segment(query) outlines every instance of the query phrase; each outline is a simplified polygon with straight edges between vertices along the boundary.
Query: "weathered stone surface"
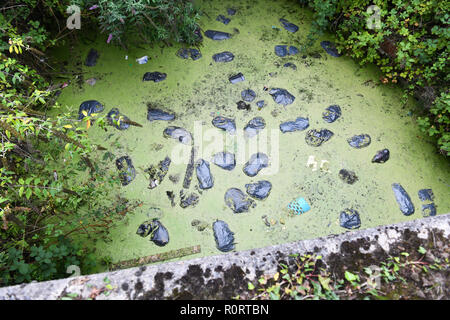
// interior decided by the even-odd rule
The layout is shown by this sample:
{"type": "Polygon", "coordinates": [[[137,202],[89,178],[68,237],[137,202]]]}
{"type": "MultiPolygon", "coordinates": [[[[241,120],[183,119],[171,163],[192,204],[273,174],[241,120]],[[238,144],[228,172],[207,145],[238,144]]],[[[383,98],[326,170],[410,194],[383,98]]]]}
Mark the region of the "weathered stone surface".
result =
{"type": "Polygon", "coordinates": [[[162,81],[166,79],[167,75],[166,73],[156,72],[146,72],[143,77],[143,81],[151,81],[158,82],[162,81]]]}
{"type": "Polygon", "coordinates": [[[213,224],[213,228],[214,236],[216,243],[218,249],[223,252],[227,252],[232,250],[235,248],[234,241],[234,234],[229,228],[228,224],[223,221],[219,220],[216,220],[213,224]]]}
{"type": "Polygon", "coordinates": [[[244,128],[244,133],[247,138],[250,138],[256,136],[260,131],[264,129],[266,125],[265,120],[261,117],[256,117],[252,119],[251,119],[244,128]]]}
{"type": "Polygon", "coordinates": [[[240,189],[236,188],[231,188],[226,191],[224,199],[225,200],[225,204],[231,209],[232,209],[234,213],[238,213],[247,212],[252,206],[253,208],[255,204],[253,200],[244,194],[240,189]]]}
{"type": "Polygon", "coordinates": [[[252,155],[250,159],[244,166],[243,170],[245,174],[251,177],[256,176],[261,169],[268,167],[269,163],[269,160],[267,155],[263,153],[257,153],[252,155]]]}
{"type": "Polygon", "coordinates": [[[277,104],[281,104],[285,106],[293,103],[295,99],[296,98],[285,89],[278,88],[274,88],[269,91],[269,93],[277,104]]]}
{"type": "Polygon", "coordinates": [[[401,211],[404,215],[408,216],[414,213],[415,209],[413,204],[409,196],[402,186],[398,183],[394,183],[393,185],[392,183],[392,189],[394,193],[397,202],[401,211]]]}
{"type": "Polygon", "coordinates": [[[230,171],[234,169],[236,165],[235,155],[229,152],[219,152],[219,153],[214,154],[212,162],[223,169],[230,171]]]}
{"type": "Polygon", "coordinates": [[[299,117],[294,121],[287,121],[280,124],[280,129],[283,133],[290,132],[298,131],[302,131],[308,128],[309,126],[309,119],[307,118],[299,117]]]}
{"type": "Polygon", "coordinates": [[[334,134],[334,133],[327,129],[321,129],[319,130],[313,129],[308,131],[305,137],[305,140],[308,145],[312,146],[317,147],[321,145],[325,142],[329,140],[334,134]]]}
{"type": "Polygon", "coordinates": [[[371,142],[371,137],[367,134],[362,134],[360,135],[356,135],[348,139],[347,140],[347,141],[351,147],[359,149],[362,148],[367,147],[371,142]]]}
{"type": "Polygon", "coordinates": [[[246,188],[246,192],[252,197],[261,200],[266,199],[269,195],[272,188],[272,184],[268,181],[266,180],[262,180],[255,183],[246,184],[245,186],[246,188]]]}

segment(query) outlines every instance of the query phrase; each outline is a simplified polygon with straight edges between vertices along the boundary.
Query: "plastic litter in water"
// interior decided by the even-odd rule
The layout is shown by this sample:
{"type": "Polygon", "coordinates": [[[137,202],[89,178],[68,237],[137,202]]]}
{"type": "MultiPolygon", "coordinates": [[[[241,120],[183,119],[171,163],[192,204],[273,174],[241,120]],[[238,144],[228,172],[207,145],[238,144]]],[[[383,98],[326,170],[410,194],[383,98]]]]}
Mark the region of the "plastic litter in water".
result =
{"type": "Polygon", "coordinates": [[[294,213],[298,215],[304,213],[305,213],[311,209],[310,205],[307,203],[305,199],[300,197],[293,201],[287,206],[290,210],[294,211],[294,213]]]}
{"type": "Polygon", "coordinates": [[[144,64],[148,62],[148,56],[144,56],[135,60],[140,64],[144,64]]]}

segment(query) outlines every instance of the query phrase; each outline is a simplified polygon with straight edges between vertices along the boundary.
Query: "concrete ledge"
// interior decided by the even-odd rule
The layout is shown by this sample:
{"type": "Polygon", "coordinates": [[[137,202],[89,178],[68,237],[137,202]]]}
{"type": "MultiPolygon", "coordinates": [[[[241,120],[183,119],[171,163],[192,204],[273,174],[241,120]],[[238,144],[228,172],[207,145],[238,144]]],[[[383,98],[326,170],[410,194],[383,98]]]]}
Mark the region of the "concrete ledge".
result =
{"type": "Polygon", "coordinates": [[[77,294],[79,298],[85,299],[91,297],[99,299],[229,299],[246,290],[248,281],[251,281],[263,274],[275,274],[279,261],[287,261],[290,254],[299,254],[314,253],[322,256],[325,263],[331,268],[357,260],[369,264],[378,258],[392,254],[398,254],[398,247],[404,250],[414,245],[436,245],[436,241],[446,246],[450,235],[450,214],[446,214],[392,225],[350,232],[314,239],[250,250],[182,261],[172,262],[65,279],[0,288],[0,299],[27,299],[38,300],[59,299],[69,294],[77,294]],[[104,282],[105,277],[109,278],[109,283],[104,282]]]}

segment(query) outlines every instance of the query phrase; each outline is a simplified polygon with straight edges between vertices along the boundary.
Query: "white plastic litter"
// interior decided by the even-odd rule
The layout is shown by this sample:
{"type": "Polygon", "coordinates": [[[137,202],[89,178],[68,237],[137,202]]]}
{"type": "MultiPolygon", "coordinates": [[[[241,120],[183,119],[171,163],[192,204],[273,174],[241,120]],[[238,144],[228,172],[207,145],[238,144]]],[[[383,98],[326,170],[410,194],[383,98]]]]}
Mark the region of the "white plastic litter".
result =
{"type": "Polygon", "coordinates": [[[135,60],[140,64],[144,64],[148,62],[148,56],[144,56],[135,60]]]}

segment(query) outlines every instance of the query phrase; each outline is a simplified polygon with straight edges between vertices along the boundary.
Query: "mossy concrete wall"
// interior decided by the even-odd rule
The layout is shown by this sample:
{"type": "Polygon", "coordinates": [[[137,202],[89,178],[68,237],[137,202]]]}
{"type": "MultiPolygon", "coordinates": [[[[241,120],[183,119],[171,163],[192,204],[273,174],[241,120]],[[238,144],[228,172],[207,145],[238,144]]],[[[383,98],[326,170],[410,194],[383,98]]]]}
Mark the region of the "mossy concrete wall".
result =
{"type": "Polygon", "coordinates": [[[92,297],[101,299],[229,299],[247,289],[247,283],[264,274],[274,274],[277,270],[278,262],[289,259],[290,254],[299,254],[314,253],[322,256],[324,261],[331,269],[342,270],[342,264],[352,265],[376,263],[390,255],[400,254],[399,248],[404,251],[415,250],[420,246],[447,247],[450,233],[450,213],[406,222],[330,236],[280,245],[189,260],[157,264],[121,270],[46,282],[25,284],[10,287],[0,288],[0,299],[58,299],[76,294],[81,299],[92,297]]]}

